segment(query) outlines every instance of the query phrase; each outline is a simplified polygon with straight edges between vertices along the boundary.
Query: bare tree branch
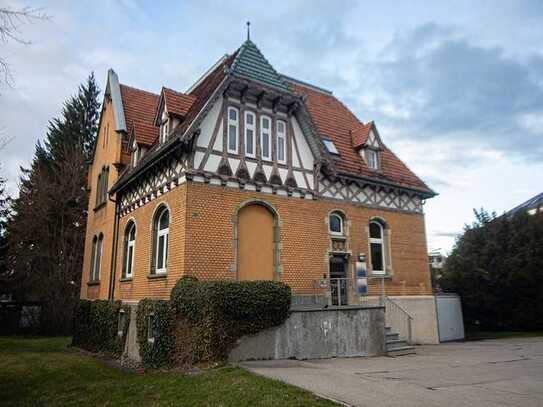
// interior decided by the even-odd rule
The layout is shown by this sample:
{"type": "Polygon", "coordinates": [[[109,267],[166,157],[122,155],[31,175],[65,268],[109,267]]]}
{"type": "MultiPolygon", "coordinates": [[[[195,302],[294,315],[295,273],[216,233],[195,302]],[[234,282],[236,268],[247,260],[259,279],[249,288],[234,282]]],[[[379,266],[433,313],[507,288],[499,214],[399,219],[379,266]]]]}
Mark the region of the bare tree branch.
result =
{"type": "MultiPolygon", "coordinates": [[[[22,38],[20,28],[25,24],[31,23],[42,20],[48,20],[50,17],[39,8],[25,7],[19,10],[12,9],[8,7],[0,7],[0,42],[5,44],[11,41],[24,45],[29,45],[32,43],[22,38]]],[[[0,75],[3,76],[3,80],[6,84],[11,85],[13,80],[9,64],[4,58],[0,57],[0,75]]]]}

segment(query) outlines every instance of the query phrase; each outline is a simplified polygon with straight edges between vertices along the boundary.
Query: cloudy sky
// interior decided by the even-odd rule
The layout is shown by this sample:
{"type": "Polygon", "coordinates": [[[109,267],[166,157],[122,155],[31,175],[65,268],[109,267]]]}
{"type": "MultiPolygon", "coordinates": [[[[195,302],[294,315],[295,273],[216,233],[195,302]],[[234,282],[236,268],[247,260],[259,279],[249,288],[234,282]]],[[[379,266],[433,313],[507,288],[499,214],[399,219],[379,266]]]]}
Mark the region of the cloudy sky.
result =
{"type": "Polygon", "coordinates": [[[11,192],[16,192],[20,165],[27,165],[32,157],[36,141],[43,137],[48,121],[59,113],[63,102],[93,70],[103,89],[107,68],[114,67],[123,83],[156,92],[163,85],[183,91],[219,57],[236,49],[245,39],[245,22],[250,19],[253,40],[278,71],[332,90],[364,121],[375,120],[385,143],[440,195],[428,201],[425,207],[429,249],[450,249],[458,232],[473,219],[472,209],[482,207],[502,213],[542,191],[543,165],[543,26],[543,3],[539,1],[357,1],[186,1],[154,2],[125,0],[84,2],[0,0],[0,4],[16,8],[24,6],[42,7],[52,19],[21,27],[21,35],[33,43],[27,47],[17,44],[0,45],[0,55],[10,62],[15,81],[12,88],[0,87],[0,132],[13,140],[0,154],[1,175],[8,178],[11,192]]]}

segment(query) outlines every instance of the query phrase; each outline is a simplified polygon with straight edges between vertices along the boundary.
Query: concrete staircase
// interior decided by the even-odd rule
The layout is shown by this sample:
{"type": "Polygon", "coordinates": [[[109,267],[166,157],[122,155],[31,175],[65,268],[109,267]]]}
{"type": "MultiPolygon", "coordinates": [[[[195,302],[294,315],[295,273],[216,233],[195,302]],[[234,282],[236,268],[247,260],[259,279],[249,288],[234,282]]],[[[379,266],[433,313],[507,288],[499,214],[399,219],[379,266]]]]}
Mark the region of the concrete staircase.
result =
{"type": "Polygon", "coordinates": [[[402,355],[415,354],[416,352],[415,347],[408,344],[406,340],[400,338],[398,333],[392,332],[391,327],[385,327],[386,339],[386,355],[391,357],[404,356],[402,355]]]}

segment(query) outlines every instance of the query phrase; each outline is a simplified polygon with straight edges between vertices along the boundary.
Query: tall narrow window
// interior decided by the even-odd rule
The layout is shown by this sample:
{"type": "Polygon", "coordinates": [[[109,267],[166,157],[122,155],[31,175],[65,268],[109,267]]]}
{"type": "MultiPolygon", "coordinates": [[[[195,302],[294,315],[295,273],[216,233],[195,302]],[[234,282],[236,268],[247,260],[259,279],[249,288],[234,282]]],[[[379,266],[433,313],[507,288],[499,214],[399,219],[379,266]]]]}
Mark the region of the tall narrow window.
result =
{"type": "Polygon", "coordinates": [[[374,170],[378,170],[379,168],[378,154],[376,150],[367,149],[366,152],[367,163],[369,168],[374,170]]]}
{"type": "Polygon", "coordinates": [[[102,175],[101,172],[98,176],[97,182],[96,193],[95,205],[98,206],[100,205],[102,198],[102,175]]]}
{"type": "Polygon", "coordinates": [[[169,231],[169,210],[164,206],[162,206],[155,215],[154,226],[154,254],[153,265],[154,273],[158,274],[167,272],[168,241],[169,231]]]}
{"type": "Polygon", "coordinates": [[[91,261],[89,277],[89,281],[94,281],[94,272],[96,265],[96,259],[97,245],[98,237],[94,235],[92,242],[91,261]]]}
{"type": "Polygon", "coordinates": [[[228,152],[236,154],[238,153],[238,146],[239,126],[238,111],[236,108],[230,107],[228,110],[228,129],[227,148],[228,152]]]}
{"type": "Polygon", "coordinates": [[[380,222],[375,221],[371,221],[369,225],[370,248],[370,252],[372,269],[373,274],[385,274],[385,255],[384,232],[383,227],[380,222]]]}
{"type": "Polygon", "coordinates": [[[131,221],[127,226],[125,232],[125,244],[124,257],[123,278],[132,278],[133,274],[135,248],[136,228],[135,223],[131,221]]]}
{"type": "Polygon", "coordinates": [[[261,116],[260,127],[260,131],[261,153],[262,159],[271,160],[271,119],[266,116],[261,116]]]}
{"type": "Polygon", "coordinates": [[[91,269],[90,274],[90,281],[99,281],[100,279],[101,266],[101,262],[103,247],[103,235],[101,232],[100,235],[93,238],[92,255],[91,269]]]}
{"type": "Polygon", "coordinates": [[[245,114],[245,155],[249,157],[255,157],[255,127],[256,121],[254,113],[247,111],[245,114]]]}
{"type": "Polygon", "coordinates": [[[103,181],[103,188],[102,193],[103,191],[102,201],[104,204],[107,200],[108,189],[109,169],[109,167],[105,167],[103,171],[102,177],[103,181]]]}
{"type": "Polygon", "coordinates": [[[329,229],[331,234],[336,235],[343,235],[344,231],[343,230],[343,217],[338,213],[331,213],[329,219],[329,229]]]}
{"type": "Polygon", "coordinates": [[[280,163],[286,164],[286,123],[283,121],[277,121],[277,161],[280,163]]]}

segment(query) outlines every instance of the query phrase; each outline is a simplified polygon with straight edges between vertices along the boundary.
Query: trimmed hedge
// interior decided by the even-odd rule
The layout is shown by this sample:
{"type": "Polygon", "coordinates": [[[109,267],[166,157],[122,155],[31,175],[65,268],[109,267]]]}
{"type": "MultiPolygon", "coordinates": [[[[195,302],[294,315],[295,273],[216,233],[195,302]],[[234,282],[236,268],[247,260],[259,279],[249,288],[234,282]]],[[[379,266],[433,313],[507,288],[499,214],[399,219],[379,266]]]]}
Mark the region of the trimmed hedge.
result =
{"type": "Polygon", "coordinates": [[[170,301],[159,300],[143,299],[138,303],[137,320],[137,337],[139,345],[139,350],[143,366],[149,368],[156,368],[173,364],[175,353],[175,315],[170,305],[170,301]],[[149,323],[149,316],[153,315],[154,327],[154,342],[148,341],[149,323]]]}
{"type": "Polygon", "coordinates": [[[192,362],[207,361],[218,361],[226,358],[230,349],[240,337],[256,333],[267,328],[279,325],[285,321],[289,314],[291,298],[291,289],[283,283],[272,281],[206,281],[200,282],[193,278],[183,278],[178,281],[171,294],[172,307],[176,310],[178,323],[185,327],[184,332],[192,333],[192,339],[184,342],[192,346],[191,352],[183,352],[192,354],[192,362]]]}
{"type": "Polygon", "coordinates": [[[122,354],[128,330],[130,315],[129,309],[123,308],[120,301],[112,302],[105,300],[80,300],[74,313],[72,346],[79,347],[94,352],[101,352],[113,355],[118,357],[122,354]],[[122,308],[125,313],[123,332],[121,336],[118,334],[119,314],[122,308]]]}

